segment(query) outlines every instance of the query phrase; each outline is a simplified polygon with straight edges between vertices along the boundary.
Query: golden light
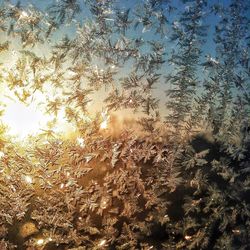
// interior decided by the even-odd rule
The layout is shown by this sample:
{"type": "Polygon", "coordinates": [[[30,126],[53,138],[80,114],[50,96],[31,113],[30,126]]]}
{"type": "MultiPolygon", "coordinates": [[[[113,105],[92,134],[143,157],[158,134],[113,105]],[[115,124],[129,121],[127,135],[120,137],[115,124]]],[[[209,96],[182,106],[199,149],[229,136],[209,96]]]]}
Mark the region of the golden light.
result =
{"type": "Polygon", "coordinates": [[[102,129],[106,129],[108,125],[108,121],[106,120],[104,120],[100,125],[101,130],[102,129]]]}
{"type": "Polygon", "coordinates": [[[44,244],[45,240],[44,242],[44,239],[39,239],[35,242],[38,243],[36,244],[40,246],[44,244]]]}
{"type": "Polygon", "coordinates": [[[232,232],[237,235],[241,233],[241,231],[237,229],[233,229],[232,232]]]}
{"type": "Polygon", "coordinates": [[[27,106],[20,102],[16,102],[12,101],[8,103],[7,102],[5,111],[2,117],[2,122],[6,125],[8,126],[10,134],[19,138],[22,139],[29,135],[33,134],[37,134],[42,126],[46,126],[45,125],[50,119],[50,117],[43,114],[43,112],[39,110],[33,105],[27,106]]]}
{"type": "Polygon", "coordinates": [[[85,146],[85,140],[82,138],[78,137],[77,140],[77,142],[81,148],[84,148],[85,146]]]}
{"type": "Polygon", "coordinates": [[[99,246],[104,246],[106,244],[106,240],[104,239],[100,241],[99,246]]]}
{"type": "Polygon", "coordinates": [[[108,111],[105,111],[101,113],[102,118],[103,120],[100,125],[100,129],[107,129],[108,125],[108,122],[110,117],[107,112],[108,111]]]}
{"type": "Polygon", "coordinates": [[[20,19],[27,19],[29,16],[27,12],[25,11],[21,11],[19,18],[20,19]]]}
{"type": "Polygon", "coordinates": [[[192,236],[186,235],[185,238],[187,240],[191,240],[192,236]]]}
{"type": "Polygon", "coordinates": [[[0,151],[0,159],[4,157],[5,156],[4,152],[0,151]]]}
{"type": "Polygon", "coordinates": [[[107,202],[105,201],[104,200],[101,204],[101,208],[104,209],[108,208],[107,207],[107,202]]]}
{"type": "Polygon", "coordinates": [[[26,175],[25,177],[24,175],[24,179],[28,184],[32,184],[33,182],[33,180],[31,176],[26,175]]]}
{"type": "MultiPolygon", "coordinates": [[[[10,135],[15,137],[20,140],[24,139],[30,135],[37,135],[43,131],[40,129],[46,129],[48,125],[55,117],[53,114],[49,115],[39,106],[39,103],[44,102],[44,96],[35,96],[36,102],[33,102],[27,105],[11,97],[3,98],[3,102],[5,106],[3,114],[0,121],[8,127],[8,131],[10,135]]],[[[63,132],[64,134],[74,130],[71,124],[69,124],[65,118],[65,114],[64,110],[60,110],[57,116],[57,120],[55,125],[52,130],[58,134],[63,132]]]]}

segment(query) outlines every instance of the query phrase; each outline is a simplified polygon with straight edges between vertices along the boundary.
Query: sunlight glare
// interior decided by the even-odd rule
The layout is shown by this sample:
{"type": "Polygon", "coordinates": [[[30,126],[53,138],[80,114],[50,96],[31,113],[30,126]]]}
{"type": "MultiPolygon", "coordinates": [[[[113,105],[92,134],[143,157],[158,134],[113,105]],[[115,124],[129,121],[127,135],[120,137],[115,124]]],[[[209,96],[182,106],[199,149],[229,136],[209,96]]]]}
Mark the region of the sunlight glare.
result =
{"type": "Polygon", "coordinates": [[[104,120],[100,125],[101,130],[102,129],[106,129],[108,126],[108,124],[107,120],[104,120]]]}
{"type": "Polygon", "coordinates": [[[107,109],[105,112],[104,110],[101,114],[103,120],[100,125],[100,129],[107,129],[108,125],[108,123],[110,116],[108,114],[107,109]]]}
{"type": "Polygon", "coordinates": [[[37,134],[42,126],[44,126],[50,119],[49,115],[44,115],[42,111],[35,109],[37,108],[33,105],[27,106],[19,102],[11,102],[6,108],[4,113],[2,117],[2,121],[9,127],[9,133],[14,136],[16,136],[22,139],[23,138],[29,135],[33,134],[37,134]]]}

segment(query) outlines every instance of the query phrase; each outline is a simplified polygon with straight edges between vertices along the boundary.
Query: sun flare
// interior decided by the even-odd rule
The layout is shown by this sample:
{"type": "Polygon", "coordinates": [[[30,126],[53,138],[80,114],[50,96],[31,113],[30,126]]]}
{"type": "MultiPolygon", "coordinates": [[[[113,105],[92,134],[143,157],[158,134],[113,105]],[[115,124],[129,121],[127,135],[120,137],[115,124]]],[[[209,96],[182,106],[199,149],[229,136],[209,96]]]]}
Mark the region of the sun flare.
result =
{"type": "MultiPolygon", "coordinates": [[[[19,100],[15,94],[5,88],[0,89],[0,110],[1,113],[0,118],[0,122],[6,126],[9,135],[15,137],[18,141],[26,139],[29,136],[37,136],[40,134],[44,134],[45,131],[52,130],[54,136],[62,138],[67,138],[72,137],[72,135],[76,133],[76,125],[68,120],[64,106],[59,108],[56,114],[53,112],[48,112],[47,107],[49,100],[55,98],[55,94],[52,89],[47,85],[44,89],[46,93],[37,92],[33,94],[32,98],[25,103],[19,100]]],[[[91,121],[91,119],[87,116],[82,116],[82,120],[91,121]]]]}
{"type": "Polygon", "coordinates": [[[6,124],[9,129],[9,133],[20,138],[23,138],[31,134],[37,134],[42,127],[46,125],[46,124],[51,118],[47,115],[43,114],[43,112],[39,110],[33,105],[26,106],[25,104],[18,102],[13,102],[15,101],[8,103],[2,118],[2,120],[4,124],[6,124]]]}

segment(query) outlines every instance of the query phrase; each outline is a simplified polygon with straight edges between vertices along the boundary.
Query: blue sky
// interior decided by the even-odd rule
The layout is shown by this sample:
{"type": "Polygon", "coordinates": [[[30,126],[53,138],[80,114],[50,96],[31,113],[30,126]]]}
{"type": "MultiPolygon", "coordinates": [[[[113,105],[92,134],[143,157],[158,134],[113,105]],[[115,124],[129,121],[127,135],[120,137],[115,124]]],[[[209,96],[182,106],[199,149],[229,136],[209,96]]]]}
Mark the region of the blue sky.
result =
{"type": "MultiPolygon", "coordinates": [[[[207,9],[204,11],[207,11],[204,16],[204,24],[209,26],[207,33],[206,42],[202,48],[203,54],[200,60],[204,60],[204,55],[209,54],[214,57],[216,57],[216,52],[215,45],[213,41],[214,31],[215,24],[219,21],[219,17],[213,14],[209,13],[209,6],[216,4],[221,4],[226,7],[231,2],[228,0],[209,0],[207,9]]],[[[168,32],[166,37],[162,38],[150,31],[144,33],[140,33],[139,36],[143,37],[145,41],[150,40],[160,40],[165,43],[166,47],[166,53],[168,58],[172,49],[175,48],[175,44],[174,44],[169,41],[170,31],[171,30],[170,26],[173,21],[178,20],[179,14],[189,3],[183,4],[181,0],[175,0],[171,2],[173,6],[177,8],[174,14],[169,15],[166,9],[166,15],[169,21],[168,25],[168,32]]],[[[55,34],[52,41],[56,43],[63,37],[67,34],[72,39],[76,34],[75,24],[68,27],[64,26],[57,32],[55,34]]],[[[38,8],[45,12],[48,5],[56,1],[50,0],[21,0],[21,4],[24,6],[31,4],[35,5],[38,8]]],[[[135,7],[138,3],[142,3],[145,1],[122,0],[124,1],[117,1],[119,7],[130,8],[132,13],[134,11],[135,7]]],[[[160,85],[159,85],[155,94],[161,99],[163,100],[162,105],[164,105],[165,99],[165,90],[167,90],[169,86],[168,87],[165,83],[163,79],[160,85]]],[[[82,1],[80,1],[82,9],[81,17],[84,21],[91,17],[88,10],[87,10],[82,1]]],[[[120,75],[125,75],[129,72],[130,68],[130,64],[126,64],[124,68],[120,70],[120,75]]],[[[166,74],[173,69],[166,62],[162,69],[162,73],[166,74]]],[[[138,30],[131,29],[128,33],[128,37],[134,37],[138,36],[138,31],[138,30]]],[[[205,77],[204,71],[199,70],[199,76],[201,79],[205,77]]],[[[18,1],[10,1],[14,4],[18,1]]],[[[102,92],[99,96],[103,96],[102,92]]]]}
{"type": "MultiPolygon", "coordinates": [[[[219,18],[210,13],[207,13],[204,18],[205,24],[209,25],[208,34],[206,38],[207,42],[204,44],[203,49],[204,55],[209,53],[215,57],[215,48],[213,40],[214,26],[218,22],[219,18]]],[[[42,10],[46,12],[46,7],[57,0],[21,0],[21,4],[24,6],[31,4],[42,10]]],[[[182,4],[180,0],[171,0],[171,4],[178,9],[174,14],[169,15],[166,10],[166,15],[170,23],[178,18],[178,12],[181,12],[187,4],[182,4]]],[[[59,31],[55,37],[55,42],[60,38],[66,34],[67,34],[71,37],[75,37],[75,29],[72,25],[71,27],[65,27],[59,31]]],[[[117,1],[119,7],[130,8],[132,13],[137,3],[143,3],[143,0],[136,1],[132,0],[125,0],[121,1],[117,1]]],[[[144,33],[145,34],[140,34],[147,40],[155,39],[156,40],[166,41],[166,47],[167,49],[171,47],[169,43],[167,38],[163,39],[149,31],[144,33]]],[[[82,10],[81,17],[85,20],[91,17],[86,7],[83,3],[85,1],[80,1],[82,10]]],[[[228,0],[208,0],[208,6],[215,4],[220,4],[224,6],[228,5],[230,1],[228,0]]],[[[138,31],[133,29],[128,33],[130,37],[131,36],[138,36],[138,31]]],[[[16,4],[17,0],[10,1],[14,4],[16,4]]]]}

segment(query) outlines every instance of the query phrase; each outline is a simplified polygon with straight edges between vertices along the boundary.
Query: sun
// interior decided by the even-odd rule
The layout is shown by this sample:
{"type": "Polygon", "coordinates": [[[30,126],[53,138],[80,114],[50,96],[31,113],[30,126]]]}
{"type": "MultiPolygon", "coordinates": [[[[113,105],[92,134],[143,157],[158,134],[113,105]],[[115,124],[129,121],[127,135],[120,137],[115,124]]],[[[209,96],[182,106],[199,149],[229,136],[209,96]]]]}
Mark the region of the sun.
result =
{"type": "Polygon", "coordinates": [[[75,125],[70,123],[65,117],[65,113],[64,109],[60,110],[56,117],[55,115],[46,113],[44,109],[43,110],[39,104],[40,102],[45,101],[43,97],[36,96],[36,101],[32,102],[27,105],[13,98],[3,98],[4,107],[4,111],[0,119],[0,122],[7,126],[9,135],[13,136],[19,140],[22,140],[28,137],[29,135],[36,136],[43,132],[44,129],[48,128],[48,124],[56,120],[53,126],[53,132],[60,136],[64,137],[75,131],[75,125]]]}
{"type": "Polygon", "coordinates": [[[48,123],[51,118],[49,115],[46,115],[34,105],[30,104],[32,105],[27,106],[24,104],[20,102],[14,101],[10,101],[6,106],[4,113],[1,119],[3,123],[7,126],[9,130],[9,134],[20,138],[21,140],[29,135],[33,135],[39,133],[40,129],[48,123]]]}

